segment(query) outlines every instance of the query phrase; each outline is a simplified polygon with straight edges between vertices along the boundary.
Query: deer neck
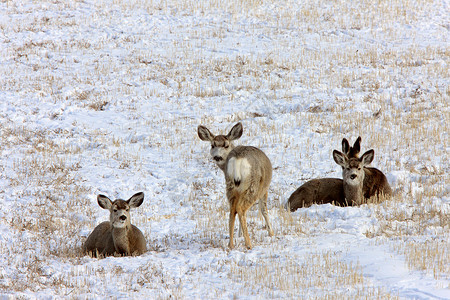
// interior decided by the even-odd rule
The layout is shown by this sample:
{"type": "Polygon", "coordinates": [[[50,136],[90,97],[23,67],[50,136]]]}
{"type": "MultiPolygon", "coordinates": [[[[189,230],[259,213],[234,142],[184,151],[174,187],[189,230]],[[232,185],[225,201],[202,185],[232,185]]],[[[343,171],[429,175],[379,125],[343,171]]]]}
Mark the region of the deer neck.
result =
{"type": "Polygon", "coordinates": [[[115,250],[118,254],[128,254],[130,253],[129,244],[128,233],[131,229],[131,225],[127,225],[126,227],[122,228],[113,228],[112,232],[115,250]]]}
{"type": "Polygon", "coordinates": [[[219,169],[225,174],[225,171],[226,161],[225,159],[225,163],[221,164],[223,165],[218,165],[219,169]]]}
{"type": "Polygon", "coordinates": [[[225,171],[227,162],[227,160],[230,152],[231,153],[235,147],[232,142],[231,144],[230,142],[230,151],[227,156],[224,160],[224,163],[220,165],[217,164],[218,167],[220,168],[226,177],[226,169],[225,171]]]}
{"type": "Polygon", "coordinates": [[[362,189],[363,187],[363,183],[361,182],[360,184],[356,185],[344,184],[344,192],[346,200],[350,205],[358,205],[362,204],[363,200],[363,193],[362,189]]]}

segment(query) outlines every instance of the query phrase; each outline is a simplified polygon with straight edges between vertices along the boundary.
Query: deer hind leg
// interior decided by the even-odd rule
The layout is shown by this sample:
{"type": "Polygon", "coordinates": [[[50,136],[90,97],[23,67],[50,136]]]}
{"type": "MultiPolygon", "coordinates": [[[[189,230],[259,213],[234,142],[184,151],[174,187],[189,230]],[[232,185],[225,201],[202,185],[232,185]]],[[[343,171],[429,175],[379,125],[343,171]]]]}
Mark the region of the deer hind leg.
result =
{"type": "MultiPolygon", "coordinates": [[[[243,236],[242,235],[242,227],[240,223],[239,224],[239,237],[243,236]]],[[[249,208],[252,209],[255,204],[256,206],[256,202],[254,205],[249,208]]],[[[258,200],[258,205],[261,205],[259,201],[258,200]]]]}
{"type": "Polygon", "coordinates": [[[267,191],[261,200],[260,198],[259,204],[260,210],[265,220],[267,229],[269,234],[269,236],[274,236],[274,233],[269,219],[267,205],[268,193],[267,191]]]}
{"type": "Polygon", "coordinates": [[[240,209],[237,211],[239,219],[241,225],[244,237],[246,247],[249,249],[253,248],[249,237],[247,225],[246,216],[246,210],[240,209]]]}
{"type": "Polygon", "coordinates": [[[229,234],[230,238],[229,245],[228,245],[230,249],[233,249],[234,247],[234,226],[236,214],[236,199],[230,201],[230,207],[229,226],[229,234]]]}

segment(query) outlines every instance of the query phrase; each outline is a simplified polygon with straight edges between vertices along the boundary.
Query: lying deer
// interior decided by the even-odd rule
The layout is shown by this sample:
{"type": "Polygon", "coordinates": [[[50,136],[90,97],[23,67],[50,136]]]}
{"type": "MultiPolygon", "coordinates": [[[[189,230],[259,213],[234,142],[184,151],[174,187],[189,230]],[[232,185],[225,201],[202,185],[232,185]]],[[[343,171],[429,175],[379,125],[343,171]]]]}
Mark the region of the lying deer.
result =
{"type": "Polygon", "coordinates": [[[360,149],[361,138],[359,137],[353,147],[348,147],[348,142],[344,143],[343,139],[343,153],[336,150],[333,151],[333,158],[337,164],[341,166],[343,171],[344,189],[345,196],[347,201],[353,204],[359,205],[372,198],[378,200],[384,197],[390,197],[392,194],[392,190],[385,175],[378,169],[367,166],[374,160],[374,150],[372,149],[366,152],[359,158],[358,156],[360,149]],[[347,149],[347,155],[345,153],[347,149]]]}
{"type": "Polygon", "coordinates": [[[88,237],[83,247],[84,253],[94,256],[108,256],[112,255],[117,256],[139,255],[147,251],[145,238],[141,231],[135,226],[131,224],[130,211],[131,208],[139,207],[143,203],[144,193],[140,192],[135,194],[127,201],[120,199],[112,201],[107,197],[103,195],[98,195],[97,200],[99,206],[110,211],[110,221],[105,221],[98,225],[88,237]]]}
{"type": "MultiPolygon", "coordinates": [[[[332,203],[341,206],[345,206],[358,205],[374,196],[380,197],[383,194],[388,197],[392,192],[386,178],[382,172],[374,168],[362,167],[363,172],[357,177],[362,183],[362,189],[363,199],[355,198],[354,193],[350,193],[349,185],[354,185],[355,181],[350,181],[343,175],[344,180],[336,178],[330,178],[314,179],[307,182],[298,188],[289,198],[287,204],[292,212],[301,207],[308,207],[314,204],[319,204],[332,203]]],[[[352,159],[354,161],[358,160],[362,162],[358,157],[360,150],[361,137],[358,137],[352,148],[345,137],[342,141],[342,153],[336,150],[337,153],[341,153],[343,158],[345,156],[348,160],[352,159]]],[[[369,162],[367,155],[365,162],[367,165],[373,160],[373,154],[369,162]]],[[[336,163],[341,164],[337,162],[333,151],[333,157],[336,163]]],[[[345,168],[343,166],[343,172],[345,172],[345,168]]]]}
{"type": "Polygon", "coordinates": [[[198,126],[198,135],[201,140],[211,142],[211,147],[210,154],[219,168],[224,172],[226,184],[226,194],[230,205],[229,232],[230,237],[229,248],[234,248],[234,226],[236,213],[238,215],[245,241],[247,249],[251,249],[252,245],[248,233],[246,218],[246,212],[250,208],[259,200],[259,204],[260,210],[265,220],[269,236],[273,236],[274,234],[269,221],[267,206],[268,191],[272,176],[272,166],[270,160],[260,149],[250,146],[240,146],[234,147],[233,142],[241,137],[243,132],[243,127],[241,123],[237,123],[230,131],[227,135],[213,135],[207,128],[202,125],[198,126]]]}

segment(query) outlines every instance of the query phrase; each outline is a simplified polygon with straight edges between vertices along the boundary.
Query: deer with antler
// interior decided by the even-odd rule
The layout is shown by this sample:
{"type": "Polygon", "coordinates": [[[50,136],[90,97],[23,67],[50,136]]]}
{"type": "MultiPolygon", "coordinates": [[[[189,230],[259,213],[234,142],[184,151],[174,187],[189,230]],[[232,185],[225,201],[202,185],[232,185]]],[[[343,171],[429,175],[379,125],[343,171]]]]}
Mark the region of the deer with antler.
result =
{"type": "Polygon", "coordinates": [[[305,183],[296,190],[289,198],[287,204],[292,212],[301,207],[308,207],[314,204],[319,204],[332,203],[336,205],[343,206],[360,205],[373,197],[380,198],[381,196],[388,197],[393,193],[385,175],[380,170],[367,166],[373,161],[374,155],[374,150],[370,150],[365,153],[359,158],[361,138],[359,136],[352,147],[345,137],[342,141],[342,152],[335,150],[333,152],[333,158],[337,164],[341,166],[343,170],[343,179],[335,178],[329,178],[313,179],[305,183]]]}

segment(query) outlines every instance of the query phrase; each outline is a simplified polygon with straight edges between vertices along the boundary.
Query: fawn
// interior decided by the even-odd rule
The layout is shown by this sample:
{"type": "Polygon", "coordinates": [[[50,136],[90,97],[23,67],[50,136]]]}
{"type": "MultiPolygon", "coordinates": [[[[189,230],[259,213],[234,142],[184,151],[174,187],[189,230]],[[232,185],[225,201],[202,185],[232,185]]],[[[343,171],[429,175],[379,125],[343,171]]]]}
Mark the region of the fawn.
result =
{"type": "Polygon", "coordinates": [[[239,139],[242,135],[243,131],[243,127],[241,123],[236,123],[227,135],[213,135],[207,128],[202,125],[198,126],[198,135],[201,140],[211,142],[211,147],[210,154],[219,168],[224,172],[226,184],[226,194],[230,205],[229,228],[230,241],[229,242],[229,248],[234,248],[234,224],[237,213],[244,237],[246,247],[251,250],[252,246],[248,233],[246,218],[246,212],[250,208],[258,201],[261,212],[265,220],[269,236],[274,236],[272,227],[269,220],[267,206],[268,191],[272,176],[272,166],[270,160],[260,149],[250,146],[234,146],[233,141],[239,139]]]}
{"type": "Polygon", "coordinates": [[[97,195],[97,201],[99,206],[110,211],[110,221],[105,221],[98,225],[88,237],[84,244],[83,248],[84,252],[93,256],[108,256],[112,255],[117,256],[139,255],[147,251],[145,238],[141,231],[135,226],[131,224],[130,211],[131,208],[139,207],[143,202],[145,194],[141,192],[134,195],[126,201],[121,199],[112,201],[107,197],[103,195],[97,195]]]}

